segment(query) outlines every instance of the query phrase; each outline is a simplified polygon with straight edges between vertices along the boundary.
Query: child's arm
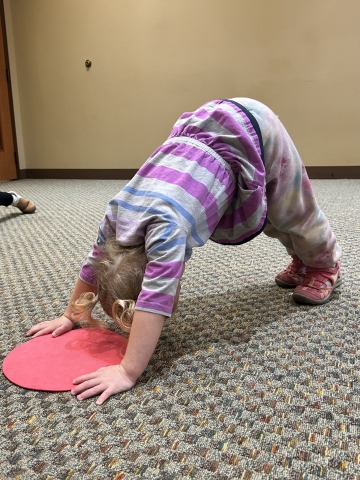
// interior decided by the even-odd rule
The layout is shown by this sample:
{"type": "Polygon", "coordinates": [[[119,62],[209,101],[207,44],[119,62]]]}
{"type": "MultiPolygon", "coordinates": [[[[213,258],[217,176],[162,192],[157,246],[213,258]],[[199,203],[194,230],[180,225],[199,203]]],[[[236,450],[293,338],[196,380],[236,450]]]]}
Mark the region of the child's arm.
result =
{"type": "Polygon", "coordinates": [[[113,394],[127,390],[133,386],[146,367],[156,347],[165,320],[164,316],[158,314],[137,310],[134,315],[130,334],[126,352],[121,364],[102,368],[92,373],[75,378],[73,383],[78,385],[70,392],[80,400],[101,394],[95,404],[100,405],[113,394]]]}
{"type": "Polygon", "coordinates": [[[61,317],[55,318],[54,320],[42,322],[34,326],[28,331],[26,335],[35,337],[51,333],[55,337],[61,335],[65,333],[73,328],[74,323],[71,319],[72,303],[80,297],[82,293],[89,292],[96,293],[96,288],[83,282],[79,277],[76,283],[72,294],[68,304],[64,313],[61,317]]]}

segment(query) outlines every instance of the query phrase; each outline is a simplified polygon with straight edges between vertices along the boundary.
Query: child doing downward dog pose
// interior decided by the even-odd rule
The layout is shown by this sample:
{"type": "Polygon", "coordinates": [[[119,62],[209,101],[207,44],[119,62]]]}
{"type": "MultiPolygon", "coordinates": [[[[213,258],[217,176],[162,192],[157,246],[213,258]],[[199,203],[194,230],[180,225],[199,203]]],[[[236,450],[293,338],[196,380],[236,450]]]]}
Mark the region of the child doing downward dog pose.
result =
{"type": "Polygon", "coordinates": [[[298,302],[317,305],[327,302],[334,288],[340,284],[339,260],[342,253],[327,219],[318,206],[303,164],[284,126],[269,108],[257,101],[244,98],[208,102],[195,111],[183,114],[175,124],[168,139],[154,152],[133,178],[109,203],[93,248],[83,266],[68,305],[63,316],[32,327],[28,334],[37,336],[49,333],[58,336],[72,329],[74,321],[91,316],[92,310],[98,301],[104,310],[126,332],[130,332],[126,353],[120,365],[109,366],[75,379],[72,394],[81,400],[100,393],[97,404],[101,404],[111,395],[131,388],[147,366],[156,346],[166,317],[170,317],[179,297],[181,275],[194,247],[202,246],[209,239],[221,244],[237,245],[249,241],[262,232],[280,241],[292,257],[291,264],[274,278],[281,287],[294,288],[293,298],[298,302]]]}

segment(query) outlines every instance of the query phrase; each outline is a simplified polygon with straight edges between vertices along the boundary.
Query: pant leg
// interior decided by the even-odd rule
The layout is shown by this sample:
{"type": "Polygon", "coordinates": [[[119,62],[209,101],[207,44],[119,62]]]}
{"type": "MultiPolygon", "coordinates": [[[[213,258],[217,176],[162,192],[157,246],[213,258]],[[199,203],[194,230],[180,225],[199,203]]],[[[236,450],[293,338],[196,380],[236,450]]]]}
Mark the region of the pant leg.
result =
{"type": "Polygon", "coordinates": [[[295,253],[294,247],[292,241],[290,234],[281,231],[276,229],[268,219],[268,221],[263,231],[264,235],[265,233],[268,237],[278,239],[286,249],[289,255],[294,255],[295,253]]]}
{"type": "Polygon", "coordinates": [[[10,194],[6,192],[0,192],[0,206],[8,206],[12,204],[14,200],[14,197],[10,194]]]}
{"type": "Polygon", "coordinates": [[[265,228],[264,233],[271,237],[276,238],[285,246],[290,254],[296,253],[301,260],[307,265],[318,268],[332,266],[341,258],[341,247],[337,244],[335,236],[325,215],[318,205],[307,173],[300,157],[288,133],[276,115],[267,107],[261,103],[252,101],[252,106],[245,105],[257,119],[263,136],[267,190],[268,214],[269,225],[265,228]]]}

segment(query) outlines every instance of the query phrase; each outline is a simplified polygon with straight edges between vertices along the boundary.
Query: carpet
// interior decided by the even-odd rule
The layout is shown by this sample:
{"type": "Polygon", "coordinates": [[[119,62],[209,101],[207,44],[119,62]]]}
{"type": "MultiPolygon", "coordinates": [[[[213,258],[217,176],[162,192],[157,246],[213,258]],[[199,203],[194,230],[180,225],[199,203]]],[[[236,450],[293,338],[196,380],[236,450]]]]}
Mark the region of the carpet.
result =
{"type": "MultiPolygon", "coordinates": [[[[294,304],[289,291],[279,288],[273,278],[289,261],[286,251],[277,241],[262,235],[241,247],[221,246],[210,242],[194,251],[185,271],[178,311],[166,324],[151,362],[132,390],[112,397],[101,407],[96,406],[93,398],[79,402],[67,392],[53,393],[26,390],[12,384],[1,374],[0,433],[0,479],[89,480],[157,479],[170,480],[200,479],[233,480],[287,479],[296,480],[340,479],[360,480],[360,459],[359,312],[360,276],[357,265],[360,260],[360,180],[312,180],[318,202],[328,217],[344,252],[342,263],[343,284],[336,290],[329,304],[315,307],[294,304]]],[[[0,347],[1,361],[15,347],[26,340],[25,333],[33,324],[62,315],[81,265],[91,247],[108,200],[124,185],[124,181],[90,180],[27,180],[0,183],[0,191],[14,190],[36,202],[37,213],[23,216],[17,209],[0,207],[0,302],[1,326],[0,347]]],[[[109,328],[118,331],[110,321],[109,328]]]]}

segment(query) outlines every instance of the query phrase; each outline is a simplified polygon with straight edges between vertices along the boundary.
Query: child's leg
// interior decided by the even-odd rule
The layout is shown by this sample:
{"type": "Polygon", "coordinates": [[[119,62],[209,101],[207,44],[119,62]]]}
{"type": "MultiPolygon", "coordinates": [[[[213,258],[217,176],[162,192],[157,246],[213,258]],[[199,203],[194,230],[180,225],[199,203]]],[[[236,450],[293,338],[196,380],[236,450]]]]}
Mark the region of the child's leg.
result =
{"type": "Polygon", "coordinates": [[[294,288],[293,299],[298,302],[308,304],[317,305],[326,303],[329,300],[334,289],[341,284],[340,269],[340,264],[337,262],[333,267],[321,267],[315,268],[310,266],[306,266],[296,254],[293,248],[291,235],[280,231],[274,228],[269,221],[264,231],[269,236],[277,239],[287,248],[287,252],[292,256],[292,261],[285,269],[276,275],[275,280],[280,287],[287,288],[294,288]]]}
{"type": "Polygon", "coordinates": [[[289,255],[295,255],[295,253],[292,241],[290,234],[281,231],[276,229],[272,223],[268,220],[266,225],[263,231],[268,237],[275,238],[281,242],[285,247],[289,255]]]}
{"type": "Polygon", "coordinates": [[[328,301],[334,288],[340,284],[339,260],[341,256],[341,247],[337,244],[335,236],[325,215],[319,207],[315,198],[309,178],[299,155],[291,139],[281,122],[268,108],[266,114],[266,127],[262,128],[264,143],[267,186],[268,214],[269,223],[263,232],[271,237],[276,238],[286,247],[289,254],[293,256],[291,264],[277,276],[277,282],[280,286],[296,287],[293,295],[294,299],[302,303],[321,304],[328,301]],[[283,279],[288,285],[280,285],[283,279]]]}
{"type": "Polygon", "coordinates": [[[295,253],[290,235],[278,230],[268,221],[264,231],[267,236],[278,239],[286,248],[289,255],[293,256],[291,263],[275,277],[275,281],[281,288],[295,288],[303,283],[306,273],[306,266],[295,253]]]}
{"type": "Polygon", "coordinates": [[[4,192],[0,192],[0,205],[3,206],[10,206],[13,202],[14,198],[13,197],[10,193],[4,192]]]}
{"type": "Polygon", "coordinates": [[[299,155],[290,137],[279,119],[268,108],[267,117],[267,128],[264,136],[265,164],[267,185],[268,217],[270,223],[265,232],[269,236],[278,238],[291,255],[295,253],[306,265],[317,268],[332,267],[337,263],[341,255],[341,248],[336,242],[336,238],[325,215],[318,206],[309,178],[299,155]]]}
{"type": "Polygon", "coordinates": [[[37,209],[33,202],[23,197],[21,197],[15,192],[0,192],[0,205],[5,206],[12,206],[16,207],[24,213],[32,213],[37,209]]]}

